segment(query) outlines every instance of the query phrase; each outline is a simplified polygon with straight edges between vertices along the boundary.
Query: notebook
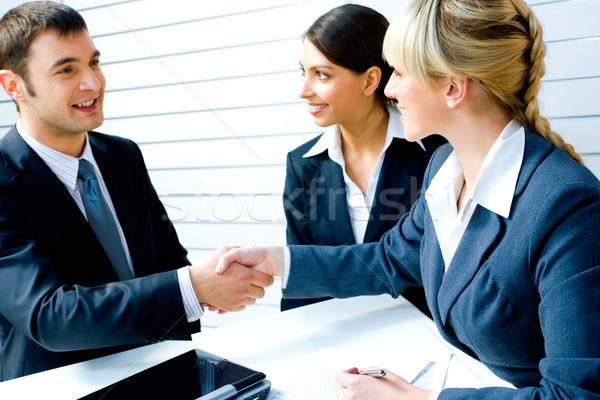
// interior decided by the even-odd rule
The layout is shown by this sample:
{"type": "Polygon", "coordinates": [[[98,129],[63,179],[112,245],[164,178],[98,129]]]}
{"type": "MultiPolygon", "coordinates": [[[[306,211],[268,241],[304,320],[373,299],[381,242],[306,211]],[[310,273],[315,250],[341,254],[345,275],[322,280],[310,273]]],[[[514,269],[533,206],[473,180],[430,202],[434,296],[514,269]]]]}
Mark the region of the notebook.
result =
{"type": "Polygon", "coordinates": [[[139,399],[150,400],[154,399],[203,400],[265,400],[270,390],[271,385],[264,374],[202,350],[196,349],[187,352],[115,383],[79,399],[80,400],[132,400],[139,399]]]}

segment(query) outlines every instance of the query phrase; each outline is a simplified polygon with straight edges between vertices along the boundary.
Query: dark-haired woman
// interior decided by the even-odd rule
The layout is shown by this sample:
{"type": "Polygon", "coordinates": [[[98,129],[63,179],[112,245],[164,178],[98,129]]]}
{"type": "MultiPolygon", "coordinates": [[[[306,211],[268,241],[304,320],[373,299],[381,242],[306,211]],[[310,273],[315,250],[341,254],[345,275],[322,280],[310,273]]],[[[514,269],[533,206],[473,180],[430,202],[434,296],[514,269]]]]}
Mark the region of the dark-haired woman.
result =
{"type": "MultiPolygon", "coordinates": [[[[397,109],[383,92],[393,70],[382,59],[382,46],[388,22],[384,16],[372,9],[359,5],[347,4],[333,9],[317,19],[305,34],[301,60],[303,79],[299,95],[307,101],[308,110],[317,126],[326,127],[325,132],[289,153],[287,159],[287,170],[284,194],[284,206],[287,223],[287,244],[343,245],[378,241],[383,234],[391,229],[417,198],[426,166],[435,149],[444,142],[439,136],[420,142],[405,141],[397,109]]],[[[421,288],[409,287],[402,295],[429,315],[421,288]]],[[[282,299],[281,309],[285,310],[324,300],[320,299],[282,299]]]]}

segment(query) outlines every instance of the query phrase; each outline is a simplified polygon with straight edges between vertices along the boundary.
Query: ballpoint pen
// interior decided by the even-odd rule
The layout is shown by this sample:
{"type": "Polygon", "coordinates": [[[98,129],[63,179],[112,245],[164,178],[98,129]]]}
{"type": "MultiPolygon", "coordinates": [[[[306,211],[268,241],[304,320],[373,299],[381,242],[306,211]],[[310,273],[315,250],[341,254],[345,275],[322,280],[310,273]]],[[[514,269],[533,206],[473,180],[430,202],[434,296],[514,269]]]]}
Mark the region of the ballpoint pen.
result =
{"type": "Polygon", "coordinates": [[[427,373],[435,364],[435,362],[434,361],[430,361],[417,375],[410,383],[412,385],[413,385],[427,373]]]}
{"type": "Polygon", "coordinates": [[[384,370],[380,369],[376,369],[372,370],[367,370],[359,371],[360,376],[361,375],[364,375],[376,377],[382,377],[386,375],[386,373],[384,370]]]}

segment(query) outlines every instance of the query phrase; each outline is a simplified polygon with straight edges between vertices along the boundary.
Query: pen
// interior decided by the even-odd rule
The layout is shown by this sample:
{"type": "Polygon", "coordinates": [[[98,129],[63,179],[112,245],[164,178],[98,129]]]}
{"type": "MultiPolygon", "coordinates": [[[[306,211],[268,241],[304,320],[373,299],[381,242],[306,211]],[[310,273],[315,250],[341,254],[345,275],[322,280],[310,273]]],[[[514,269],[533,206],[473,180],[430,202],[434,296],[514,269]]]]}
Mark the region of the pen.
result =
{"type": "Polygon", "coordinates": [[[384,370],[380,369],[377,369],[373,370],[367,370],[359,371],[360,376],[361,375],[364,375],[376,377],[382,377],[386,375],[386,373],[384,370]]]}
{"type": "Polygon", "coordinates": [[[409,383],[412,385],[416,384],[416,382],[424,376],[435,364],[435,362],[431,361],[417,374],[417,376],[409,383]]]}

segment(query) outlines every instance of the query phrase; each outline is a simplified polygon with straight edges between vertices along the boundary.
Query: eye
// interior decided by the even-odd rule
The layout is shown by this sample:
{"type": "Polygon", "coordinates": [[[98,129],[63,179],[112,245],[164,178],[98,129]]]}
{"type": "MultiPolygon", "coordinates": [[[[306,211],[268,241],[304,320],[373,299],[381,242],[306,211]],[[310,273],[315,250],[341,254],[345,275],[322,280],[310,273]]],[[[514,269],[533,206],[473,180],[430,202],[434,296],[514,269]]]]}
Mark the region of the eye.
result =
{"type": "Polygon", "coordinates": [[[305,76],[305,71],[303,67],[301,66],[300,65],[301,76],[305,77],[303,76],[305,76]]]}
{"type": "Polygon", "coordinates": [[[401,74],[398,70],[394,69],[393,72],[393,76],[398,77],[402,76],[401,75],[401,74]]]}
{"type": "Polygon", "coordinates": [[[92,60],[89,65],[92,67],[96,67],[100,65],[100,60],[98,59],[94,59],[96,60],[92,60]]]}
{"type": "Polygon", "coordinates": [[[66,67],[62,69],[57,73],[62,74],[67,74],[73,71],[74,70],[70,67],[66,67]]]}
{"type": "Polygon", "coordinates": [[[329,76],[325,73],[320,71],[316,71],[317,78],[321,80],[327,79],[329,76]]]}

